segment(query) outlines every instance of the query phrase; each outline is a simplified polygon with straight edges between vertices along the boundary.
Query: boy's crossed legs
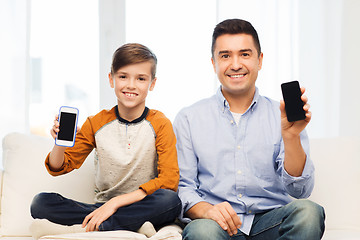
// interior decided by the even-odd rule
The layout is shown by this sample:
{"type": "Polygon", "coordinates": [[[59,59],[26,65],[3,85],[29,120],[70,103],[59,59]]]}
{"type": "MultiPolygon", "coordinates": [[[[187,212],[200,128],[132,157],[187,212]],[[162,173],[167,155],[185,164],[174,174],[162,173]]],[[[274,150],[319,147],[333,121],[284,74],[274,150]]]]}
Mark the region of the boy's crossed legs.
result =
{"type": "MultiPolygon", "coordinates": [[[[124,230],[137,231],[140,227],[144,234],[151,232],[151,228],[149,228],[149,224],[142,226],[146,222],[150,222],[156,227],[160,227],[166,224],[174,221],[180,212],[181,208],[181,202],[176,193],[170,190],[164,189],[160,189],[152,194],[147,196],[142,200],[133,204],[119,208],[116,212],[99,226],[100,231],[124,230]]],[[[81,203],[64,197],[56,193],[40,193],[34,197],[31,207],[31,214],[34,219],[46,219],[53,223],[64,225],[65,226],[52,227],[53,231],[47,233],[42,230],[40,235],[59,234],[63,231],[63,233],[74,232],[84,232],[85,230],[81,225],[85,217],[93,211],[102,205],[102,203],[92,204],[81,203]],[[67,229],[66,226],[73,226],[67,229]]],[[[36,226],[45,222],[36,221],[31,230],[36,236],[36,226]]]]}

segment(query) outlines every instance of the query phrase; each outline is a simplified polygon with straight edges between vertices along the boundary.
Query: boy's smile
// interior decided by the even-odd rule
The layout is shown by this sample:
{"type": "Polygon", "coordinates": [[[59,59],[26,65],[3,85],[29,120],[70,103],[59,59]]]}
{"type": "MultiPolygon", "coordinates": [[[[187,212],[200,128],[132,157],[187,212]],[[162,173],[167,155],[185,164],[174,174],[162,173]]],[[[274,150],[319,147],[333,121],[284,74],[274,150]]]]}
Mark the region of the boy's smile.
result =
{"type": "Polygon", "coordinates": [[[148,61],[140,63],[132,64],[122,67],[116,72],[113,74],[110,73],[109,76],[110,85],[115,91],[115,95],[117,96],[118,108],[120,116],[126,120],[131,121],[141,116],[145,108],[145,100],[147,96],[149,90],[152,91],[155,85],[156,79],[152,79],[151,70],[152,63],[148,61]]]}

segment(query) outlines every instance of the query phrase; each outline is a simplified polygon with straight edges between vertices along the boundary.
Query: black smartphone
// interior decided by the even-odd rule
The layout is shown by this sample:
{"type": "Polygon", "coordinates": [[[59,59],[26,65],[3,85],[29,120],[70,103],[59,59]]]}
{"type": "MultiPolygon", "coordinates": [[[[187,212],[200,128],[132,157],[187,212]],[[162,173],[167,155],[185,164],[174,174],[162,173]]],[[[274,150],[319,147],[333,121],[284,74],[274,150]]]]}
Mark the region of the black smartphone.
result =
{"type": "Polygon", "coordinates": [[[282,93],[285,104],[285,109],[287,116],[288,122],[292,122],[300,120],[304,120],[306,118],[305,114],[305,110],[303,108],[304,104],[302,100],[301,99],[301,93],[300,86],[298,81],[290,81],[292,82],[288,82],[281,84],[282,93]]]}
{"type": "Polygon", "coordinates": [[[63,106],[60,108],[59,115],[59,122],[60,126],[59,127],[59,131],[55,140],[55,144],[61,146],[70,147],[74,146],[77,127],[78,114],[78,110],[79,109],[71,107],[63,106]]]}

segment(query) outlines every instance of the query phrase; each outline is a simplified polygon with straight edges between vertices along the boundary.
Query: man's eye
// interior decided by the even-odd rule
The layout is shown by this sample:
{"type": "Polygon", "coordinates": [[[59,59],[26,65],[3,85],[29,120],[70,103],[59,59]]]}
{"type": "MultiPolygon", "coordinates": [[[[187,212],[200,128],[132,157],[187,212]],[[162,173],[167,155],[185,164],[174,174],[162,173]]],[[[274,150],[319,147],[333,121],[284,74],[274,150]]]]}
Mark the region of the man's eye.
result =
{"type": "Polygon", "coordinates": [[[225,58],[225,59],[230,57],[230,55],[226,54],[222,55],[221,54],[221,58],[225,58]]]}
{"type": "Polygon", "coordinates": [[[248,53],[243,53],[242,56],[247,57],[251,55],[248,53]]]}

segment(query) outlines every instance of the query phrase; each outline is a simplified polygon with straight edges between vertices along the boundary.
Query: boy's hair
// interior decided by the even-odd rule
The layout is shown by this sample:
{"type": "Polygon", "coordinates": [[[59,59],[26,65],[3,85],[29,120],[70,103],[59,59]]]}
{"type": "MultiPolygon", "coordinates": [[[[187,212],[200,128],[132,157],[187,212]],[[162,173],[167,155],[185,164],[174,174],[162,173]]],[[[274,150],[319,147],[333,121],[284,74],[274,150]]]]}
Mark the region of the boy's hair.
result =
{"type": "Polygon", "coordinates": [[[152,63],[151,70],[152,79],[154,79],[156,75],[156,71],[157,59],[155,55],[150,49],[143,45],[136,43],[129,43],[123,45],[116,50],[113,55],[111,69],[111,74],[115,74],[120,68],[128,65],[133,64],[141,63],[149,61],[152,63]]]}
{"type": "Polygon", "coordinates": [[[255,46],[258,52],[258,56],[260,56],[261,52],[261,48],[260,43],[257,32],[250,22],[240,19],[229,19],[223,21],[216,25],[213,32],[212,39],[212,44],[211,49],[212,57],[214,57],[215,46],[217,38],[222,35],[227,34],[248,34],[252,36],[255,46]]]}

